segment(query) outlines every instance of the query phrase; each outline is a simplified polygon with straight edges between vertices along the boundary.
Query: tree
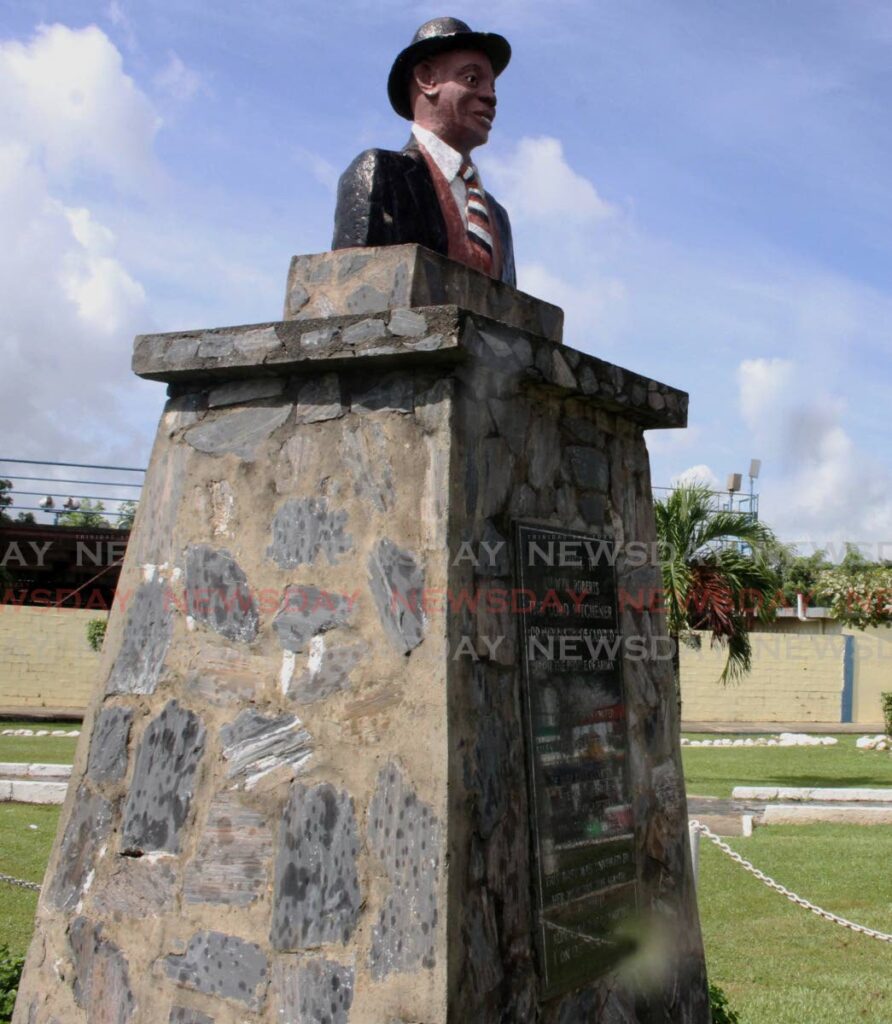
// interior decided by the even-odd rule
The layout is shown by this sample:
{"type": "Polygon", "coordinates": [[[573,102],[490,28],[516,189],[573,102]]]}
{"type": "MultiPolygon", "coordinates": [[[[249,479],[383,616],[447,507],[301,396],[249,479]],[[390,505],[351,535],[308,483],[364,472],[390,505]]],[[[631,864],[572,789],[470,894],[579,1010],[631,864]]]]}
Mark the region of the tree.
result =
{"type": "Polygon", "coordinates": [[[726,647],[728,657],[719,681],[724,683],[741,678],[752,667],[749,631],[756,620],[773,618],[779,580],[763,552],[777,542],[771,529],[746,513],[713,509],[711,492],[702,484],[681,485],[655,504],[657,531],[661,546],[663,589],[669,632],[675,643],[675,671],[680,703],[678,642],[691,638],[694,630],[709,630],[712,642],[726,647]]]}
{"type": "Polygon", "coordinates": [[[105,511],[103,501],[93,502],[89,499],[83,499],[79,509],[64,511],[57,515],[57,525],[69,527],[109,527],[111,523],[101,514],[105,511]]]}
{"type": "Polygon", "coordinates": [[[132,530],[137,508],[137,502],[130,500],[121,502],[118,509],[119,514],[116,525],[118,529],[125,530],[132,530]]]}
{"type": "Polygon", "coordinates": [[[13,487],[12,482],[8,479],[0,479],[0,524],[7,524],[12,522],[12,518],[8,516],[5,511],[12,503],[13,499],[9,492],[13,487]]]}
{"type": "Polygon", "coordinates": [[[853,551],[850,546],[847,554],[838,567],[830,567],[821,573],[818,584],[822,592],[827,595],[833,617],[846,626],[863,629],[872,626],[892,626],[892,568],[885,564],[870,563],[860,556],[849,558],[853,551]]]}
{"type": "Polygon", "coordinates": [[[822,572],[832,566],[824,550],[820,549],[809,555],[800,555],[795,545],[789,545],[778,541],[765,547],[764,552],[765,558],[779,577],[780,591],[778,597],[788,607],[795,606],[798,593],[805,595],[809,605],[814,606],[826,603],[827,595],[820,590],[819,583],[822,572]]]}

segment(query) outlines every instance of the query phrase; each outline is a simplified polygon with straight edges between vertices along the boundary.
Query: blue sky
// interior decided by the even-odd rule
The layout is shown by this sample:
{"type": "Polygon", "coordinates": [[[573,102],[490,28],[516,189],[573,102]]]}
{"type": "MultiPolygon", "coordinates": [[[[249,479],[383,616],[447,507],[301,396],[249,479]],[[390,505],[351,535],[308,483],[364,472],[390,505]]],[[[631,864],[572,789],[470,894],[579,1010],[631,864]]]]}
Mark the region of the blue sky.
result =
{"type": "Polygon", "coordinates": [[[336,176],[361,148],[402,146],[408,128],[388,107],[384,83],[393,57],[426,18],[447,12],[510,38],[515,56],[498,84],[499,112],[489,146],[476,152],[485,182],[513,216],[520,288],[565,306],[567,343],[690,391],[690,430],[649,435],[655,484],[691,471],[718,481],[762,458],[762,515],[788,540],[810,546],[852,540],[892,546],[892,461],[888,407],[892,313],[892,6],[869,0],[647,0],[429,5],[391,2],[213,4],[160,0],[100,2],[7,0],[0,7],[0,391],[1,455],[86,462],[145,464],[163,396],[162,387],[134,380],[128,371],[132,336],[140,332],[271,320],[279,317],[289,257],[329,247],[336,176]]]}

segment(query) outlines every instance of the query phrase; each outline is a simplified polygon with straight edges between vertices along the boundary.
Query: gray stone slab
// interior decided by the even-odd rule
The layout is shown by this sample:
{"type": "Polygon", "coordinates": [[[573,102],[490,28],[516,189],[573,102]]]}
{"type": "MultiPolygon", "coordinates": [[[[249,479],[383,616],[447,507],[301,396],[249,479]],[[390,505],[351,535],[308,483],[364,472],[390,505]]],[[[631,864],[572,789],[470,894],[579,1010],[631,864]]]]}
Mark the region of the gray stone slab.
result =
{"type": "Polygon", "coordinates": [[[118,857],[105,875],[101,886],[91,890],[89,907],[90,915],[97,919],[110,918],[117,920],[123,918],[133,918],[143,920],[170,912],[174,906],[179,886],[179,878],[175,864],[167,859],[154,862],[146,858],[118,857]]]}
{"type": "Polygon", "coordinates": [[[312,585],[293,585],[287,589],[273,622],[273,627],[283,648],[298,653],[304,650],[312,637],[344,625],[349,621],[353,607],[352,600],[344,595],[320,589],[312,585]]]}
{"type": "Polygon", "coordinates": [[[201,931],[192,936],[184,954],[168,956],[160,963],[168,977],[180,986],[214,996],[234,1000],[255,1011],[259,1011],[265,1002],[269,971],[268,961],[259,946],[234,936],[214,931],[201,931]]]}
{"type": "Polygon", "coordinates": [[[427,321],[424,316],[417,312],[409,309],[395,309],[391,312],[388,328],[391,334],[407,337],[423,337],[427,331],[427,321]]]}
{"type": "Polygon", "coordinates": [[[436,930],[439,916],[437,902],[440,859],[441,828],[429,805],[420,800],[396,764],[391,762],[379,773],[377,785],[368,813],[368,839],[370,850],[383,864],[392,886],[373,928],[369,965],[374,979],[380,980],[392,973],[431,968],[435,965],[436,930]]]}
{"type": "Polygon", "coordinates": [[[564,459],[571,481],[582,488],[602,493],[606,493],[609,487],[609,463],[605,453],[593,447],[569,445],[564,451],[564,459]]]}
{"type": "Polygon", "coordinates": [[[88,763],[86,772],[87,778],[96,783],[118,781],[125,776],[127,765],[127,750],[133,715],[133,709],[122,707],[111,707],[102,709],[96,719],[91,737],[88,763]]]}
{"type": "Polygon", "coordinates": [[[295,408],[295,421],[300,424],[320,422],[338,418],[344,415],[345,407],[341,398],[341,389],[339,376],[334,372],[311,378],[301,387],[298,393],[295,408]]]}
{"type": "Polygon", "coordinates": [[[532,488],[539,489],[551,485],[560,466],[561,456],[559,429],[555,423],[543,418],[538,420],[534,425],[529,437],[528,466],[528,478],[532,488]]]}
{"type": "Polygon", "coordinates": [[[369,582],[382,625],[391,642],[406,654],[420,644],[424,637],[425,618],[422,607],[422,597],[424,589],[424,574],[413,553],[399,548],[390,539],[385,538],[379,541],[369,559],[369,582]]]}
{"type": "Polygon", "coordinates": [[[329,509],[327,498],[310,497],[287,500],[277,511],[272,523],[272,541],[267,550],[267,556],[273,559],[280,568],[291,568],[304,564],[313,564],[320,554],[324,554],[330,565],[338,564],[339,556],[353,550],[353,539],[346,531],[347,513],[339,509],[329,509]]]}
{"type": "Polygon", "coordinates": [[[186,431],[184,437],[187,443],[197,450],[212,455],[235,454],[249,462],[254,458],[258,446],[286,421],[292,410],[291,404],[266,407],[254,407],[226,412],[212,419],[207,419],[186,431]]]}
{"type": "Polygon", "coordinates": [[[379,512],[386,512],[393,508],[395,500],[394,476],[388,453],[388,443],[379,423],[366,420],[359,422],[355,428],[345,432],[342,438],[342,453],[344,461],[352,477],[355,495],[366,501],[370,501],[379,512]]]}
{"type": "Polygon", "coordinates": [[[136,1003],[131,988],[127,963],[120,949],[103,937],[101,928],[83,917],[78,917],[70,924],[69,935],[74,970],[73,989],[75,1000],[80,1007],[85,1010],[90,1024],[127,1024],[134,1018],[136,1003]]]}
{"type": "Polygon", "coordinates": [[[349,1024],[350,1011],[354,994],[354,969],[326,959],[319,958],[295,962],[280,961],[273,970],[273,986],[278,998],[278,1020],[292,1024],[349,1024]]]}
{"type": "Polygon", "coordinates": [[[361,285],[349,294],[345,304],[348,312],[353,313],[380,312],[387,308],[387,296],[378,289],[368,285],[361,285]]]}
{"type": "Polygon", "coordinates": [[[217,796],[211,804],[196,852],[185,873],[183,895],[187,903],[206,903],[245,907],[266,892],[273,850],[272,831],[262,815],[244,806],[235,794],[225,793],[217,796]]]}
{"type": "Polygon", "coordinates": [[[199,643],[193,648],[189,671],[186,676],[185,695],[193,700],[204,701],[214,706],[243,705],[252,701],[264,678],[270,675],[270,665],[244,648],[237,649],[219,644],[210,639],[208,643],[199,643]]]}
{"type": "MultiPolygon", "coordinates": [[[[372,318],[363,320],[345,327],[342,332],[342,339],[344,344],[354,346],[364,342],[386,337],[387,331],[383,319],[372,318]]],[[[363,310],[351,310],[351,312],[360,312],[363,310]]]]}
{"type": "Polygon", "coordinates": [[[228,551],[204,545],[190,545],[186,552],[185,586],[188,611],[195,620],[201,622],[228,639],[247,643],[255,638],[259,624],[258,611],[245,573],[228,551]]]}
{"type": "Polygon", "coordinates": [[[325,783],[308,789],[296,783],[285,807],[281,823],[275,873],[271,941],[274,948],[283,951],[310,948],[324,943],[347,942],[355,930],[361,902],[356,861],[359,845],[353,801],[349,794],[325,783]]]}
{"type": "Polygon", "coordinates": [[[257,400],[275,397],[281,394],[284,390],[285,382],[284,378],[257,378],[230,382],[211,389],[208,395],[208,408],[214,408],[242,404],[257,400]]]}
{"type": "Polygon", "coordinates": [[[296,716],[291,715],[265,716],[250,708],[243,711],[234,722],[220,729],[221,754],[228,763],[228,778],[244,779],[249,789],[263,776],[280,767],[287,766],[295,773],[309,762],[312,750],[312,738],[296,716]]]}
{"type": "Polygon", "coordinates": [[[107,840],[112,822],[112,805],[105,799],[82,784],[77,792],[61,843],[57,867],[47,892],[47,897],[50,904],[60,911],[69,911],[75,908],[82,897],[88,880],[91,876],[99,851],[107,840]]]}
{"type": "Polygon", "coordinates": [[[156,688],[173,633],[173,609],[167,585],[160,577],[139,585],[127,612],[121,644],[105,688],[107,693],[130,693],[151,694],[156,688]]]}
{"type": "Polygon", "coordinates": [[[311,704],[349,688],[351,671],[369,654],[369,647],[365,644],[359,643],[354,645],[339,647],[325,647],[317,663],[311,663],[307,670],[294,679],[287,694],[300,704],[311,704]]]}
{"type": "Polygon", "coordinates": [[[125,808],[121,850],[132,855],[158,851],[177,853],[180,849],[182,828],[188,815],[195,784],[195,777],[205,747],[205,728],[197,715],[172,700],[149,725],[141,739],[125,808]]]}
{"type": "Polygon", "coordinates": [[[353,413],[389,412],[411,413],[414,405],[414,384],[411,376],[404,373],[396,373],[379,379],[372,385],[361,390],[353,395],[351,406],[353,413]]]}

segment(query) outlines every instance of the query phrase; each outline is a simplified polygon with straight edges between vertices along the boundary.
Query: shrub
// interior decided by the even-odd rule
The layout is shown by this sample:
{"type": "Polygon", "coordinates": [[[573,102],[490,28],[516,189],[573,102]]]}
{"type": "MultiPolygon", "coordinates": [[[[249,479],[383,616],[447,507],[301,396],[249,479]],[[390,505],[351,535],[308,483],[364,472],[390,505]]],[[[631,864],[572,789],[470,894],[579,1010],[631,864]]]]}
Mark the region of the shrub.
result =
{"type": "Polygon", "coordinates": [[[724,991],[719,986],[709,983],[709,991],[711,1015],[713,1024],[740,1024],[739,1018],[736,1012],[731,1009],[724,991]]]}
{"type": "Polygon", "coordinates": [[[885,732],[892,737],[892,692],[883,692],[881,695],[881,700],[885,726],[885,732]]]}
{"type": "Polygon", "coordinates": [[[7,1024],[11,1021],[19,983],[24,964],[24,957],[12,954],[7,945],[0,945],[0,1024],[7,1024]]]}
{"type": "Polygon", "coordinates": [[[87,641],[92,650],[99,652],[101,650],[105,637],[107,626],[107,619],[100,618],[96,618],[91,620],[87,623],[86,630],[87,641]]]}

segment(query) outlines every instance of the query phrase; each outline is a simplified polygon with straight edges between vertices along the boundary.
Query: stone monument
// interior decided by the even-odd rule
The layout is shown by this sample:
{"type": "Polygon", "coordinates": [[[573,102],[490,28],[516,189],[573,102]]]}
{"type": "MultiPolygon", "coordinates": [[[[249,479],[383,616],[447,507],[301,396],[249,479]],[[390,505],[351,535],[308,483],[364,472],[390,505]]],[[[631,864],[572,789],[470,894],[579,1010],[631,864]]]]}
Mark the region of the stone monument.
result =
{"type": "Polygon", "coordinates": [[[708,998],[689,852],[671,657],[662,616],[645,430],[686,425],[686,394],[562,345],[562,311],[516,290],[508,215],[482,187],[468,154],[487,137],[495,111],[495,79],[511,57],[507,41],[448,18],[427,22],[393,64],[388,91],[397,113],[415,118],[414,143],[401,153],[368,150],[341,179],[334,252],[293,258],[282,321],[136,338],[134,372],[168,384],[168,394],[106,636],[101,671],[46,878],[14,1020],[26,1024],[708,1024],[708,998]]]}
{"type": "Polygon", "coordinates": [[[686,395],[561,344],[561,311],[432,252],[410,245],[296,257],[289,273],[285,321],[137,338],[133,369],[169,390],[109,626],[101,670],[43,891],[15,1017],[17,1024],[332,1022],[336,1024],[706,1023],[710,1016],[690,863],[675,700],[663,616],[649,610],[659,589],[648,462],[642,430],[685,425],[686,395]]]}

